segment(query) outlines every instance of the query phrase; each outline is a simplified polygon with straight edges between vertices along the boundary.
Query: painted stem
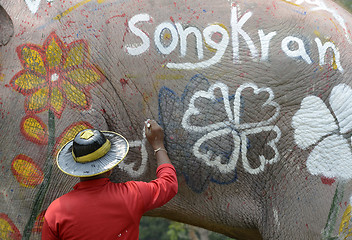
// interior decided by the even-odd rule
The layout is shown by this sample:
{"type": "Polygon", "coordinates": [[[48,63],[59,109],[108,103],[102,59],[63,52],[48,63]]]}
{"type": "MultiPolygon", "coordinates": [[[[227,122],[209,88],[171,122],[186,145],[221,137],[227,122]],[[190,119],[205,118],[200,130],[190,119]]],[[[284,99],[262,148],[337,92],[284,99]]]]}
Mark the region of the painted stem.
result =
{"type": "Polygon", "coordinates": [[[55,141],[55,117],[53,112],[49,108],[48,115],[48,129],[49,135],[47,148],[46,159],[44,167],[44,178],[42,184],[41,184],[37,193],[35,199],[30,217],[25,227],[23,234],[22,240],[29,240],[36,218],[41,210],[44,199],[50,183],[53,164],[52,163],[52,155],[54,147],[55,141]]]}
{"type": "Polygon", "coordinates": [[[343,198],[344,194],[345,184],[346,186],[346,181],[337,181],[337,184],[334,197],[331,206],[326,225],[322,233],[322,239],[325,240],[336,239],[336,237],[332,236],[331,236],[334,231],[334,227],[335,227],[338,214],[339,210],[339,205],[343,198]]]}

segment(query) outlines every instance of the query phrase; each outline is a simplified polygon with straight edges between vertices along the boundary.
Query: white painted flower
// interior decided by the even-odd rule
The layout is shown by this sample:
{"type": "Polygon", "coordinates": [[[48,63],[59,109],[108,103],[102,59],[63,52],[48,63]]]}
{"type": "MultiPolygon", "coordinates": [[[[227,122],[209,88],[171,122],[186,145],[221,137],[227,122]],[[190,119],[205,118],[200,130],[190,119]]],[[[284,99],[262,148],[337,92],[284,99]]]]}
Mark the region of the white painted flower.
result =
{"type": "Polygon", "coordinates": [[[146,147],[146,139],[145,130],[143,127],[143,134],[142,132],[143,139],[141,140],[135,140],[133,141],[129,140],[129,147],[132,148],[138,148],[140,152],[141,156],[141,161],[140,165],[136,168],[137,164],[135,159],[133,162],[127,163],[127,161],[122,161],[119,165],[120,168],[127,172],[128,175],[135,178],[141,177],[145,172],[147,167],[148,157],[148,155],[146,147]]]}
{"type": "MultiPolygon", "coordinates": [[[[193,146],[193,154],[198,158],[204,161],[208,166],[215,167],[222,173],[228,173],[234,171],[240,155],[242,159],[244,169],[248,172],[254,174],[264,171],[265,165],[274,163],[279,160],[279,153],[276,144],[281,136],[281,130],[276,126],[270,124],[278,117],[280,108],[278,104],[273,101],[274,95],[270,88],[259,88],[253,84],[245,84],[240,86],[237,90],[233,102],[233,112],[230,105],[230,101],[227,84],[217,83],[209,87],[208,91],[199,91],[194,94],[191,99],[188,108],[183,117],[182,122],[183,128],[190,132],[205,133],[193,146]],[[240,122],[241,101],[241,92],[247,88],[251,88],[256,95],[264,92],[268,94],[268,98],[262,107],[270,106],[275,109],[275,113],[267,119],[259,122],[243,123],[240,122]],[[215,90],[220,90],[227,118],[225,121],[212,123],[206,126],[192,125],[191,120],[198,117],[202,111],[206,113],[206,109],[200,109],[195,106],[195,101],[202,98],[209,100],[216,101],[215,90]],[[276,133],[276,137],[266,143],[274,152],[274,156],[270,159],[266,159],[264,155],[259,155],[260,167],[252,168],[247,158],[247,137],[262,132],[269,132],[272,131],[276,133]],[[201,145],[210,140],[225,135],[232,135],[234,146],[229,161],[223,163],[220,155],[218,155],[210,150],[201,150],[201,145]]],[[[202,123],[201,119],[196,123],[202,123]]]]}
{"type": "Polygon", "coordinates": [[[329,103],[334,114],[334,116],[320,98],[315,96],[308,96],[302,100],[301,106],[292,119],[292,125],[295,130],[294,135],[295,142],[300,148],[305,149],[316,144],[309,156],[306,165],[310,173],[314,175],[321,175],[329,178],[352,179],[352,150],[348,139],[344,135],[352,130],[352,89],[348,86],[344,84],[340,84],[333,88],[329,99],[329,103]]]}

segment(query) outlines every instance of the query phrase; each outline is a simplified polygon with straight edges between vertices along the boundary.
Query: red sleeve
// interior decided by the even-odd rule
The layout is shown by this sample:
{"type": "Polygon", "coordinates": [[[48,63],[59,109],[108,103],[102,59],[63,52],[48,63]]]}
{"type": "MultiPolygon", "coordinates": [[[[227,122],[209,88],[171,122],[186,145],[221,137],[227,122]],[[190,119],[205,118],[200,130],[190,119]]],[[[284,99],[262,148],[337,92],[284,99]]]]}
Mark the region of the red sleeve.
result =
{"type": "Polygon", "coordinates": [[[41,239],[44,240],[59,240],[59,238],[57,237],[49,226],[49,225],[46,219],[44,217],[44,222],[42,230],[42,234],[41,239]]]}
{"type": "Polygon", "coordinates": [[[163,164],[158,167],[156,173],[157,177],[158,178],[148,183],[142,182],[138,182],[138,186],[141,193],[144,204],[144,212],[161,206],[165,204],[173,198],[176,194],[178,190],[178,184],[176,175],[176,171],[172,164],[163,164]]]}

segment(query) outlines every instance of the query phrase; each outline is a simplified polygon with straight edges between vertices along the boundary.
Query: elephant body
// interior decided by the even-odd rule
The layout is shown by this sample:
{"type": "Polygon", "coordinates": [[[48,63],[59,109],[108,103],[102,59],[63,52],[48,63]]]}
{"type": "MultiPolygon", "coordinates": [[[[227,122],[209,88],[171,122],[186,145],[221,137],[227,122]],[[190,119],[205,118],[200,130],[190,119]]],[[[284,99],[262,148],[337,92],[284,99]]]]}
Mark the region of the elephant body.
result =
{"type": "Polygon", "coordinates": [[[151,211],[147,215],[163,217],[198,226],[239,239],[347,239],[351,235],[352,157],[351,138],[352,118],[350,114],[352,93],[350,53],[352,49],[351,29],[352,17],[348,12],[333,2],[326,0],[231,1],[102,0],[67,1],[63,0],[0,0],[0,117],[0,167],[2,179],[0,186],[0,239],[39,239],[45,210],[52,201],[71,190],[78,180],[60,172],[55,165],[55,156],[58,150],[80,130],[87,128],[115,131],[126,137],[130,144],[130,151],[125,160],[114,170],[112,181],[142,180],[147,182],[155,177],[156,164],[151,147],[147,144],[143,129],[146,118],[156,118],[165,130],[165,147],[178,173],[179,191],[173,200],[161,208],[151,211]]]}

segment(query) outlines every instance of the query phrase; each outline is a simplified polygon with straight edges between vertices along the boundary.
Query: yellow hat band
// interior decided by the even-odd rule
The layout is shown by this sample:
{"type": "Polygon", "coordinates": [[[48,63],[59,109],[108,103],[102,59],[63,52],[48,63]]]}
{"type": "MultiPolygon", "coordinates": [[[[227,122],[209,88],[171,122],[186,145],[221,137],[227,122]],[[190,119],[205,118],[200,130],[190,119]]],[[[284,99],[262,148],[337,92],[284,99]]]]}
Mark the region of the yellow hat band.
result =
{"type": "Polygon", "coordinates": [[[85,163],[94,161],[102,157],[108,152],[110,151],[111,145],[110,141],[107,138],[107,141],[98,149],[93,152],[83,156],[77,157],[75,155],[73,151],[72,150],[72,155],[75,161],[79,163],[85,163]]]}

